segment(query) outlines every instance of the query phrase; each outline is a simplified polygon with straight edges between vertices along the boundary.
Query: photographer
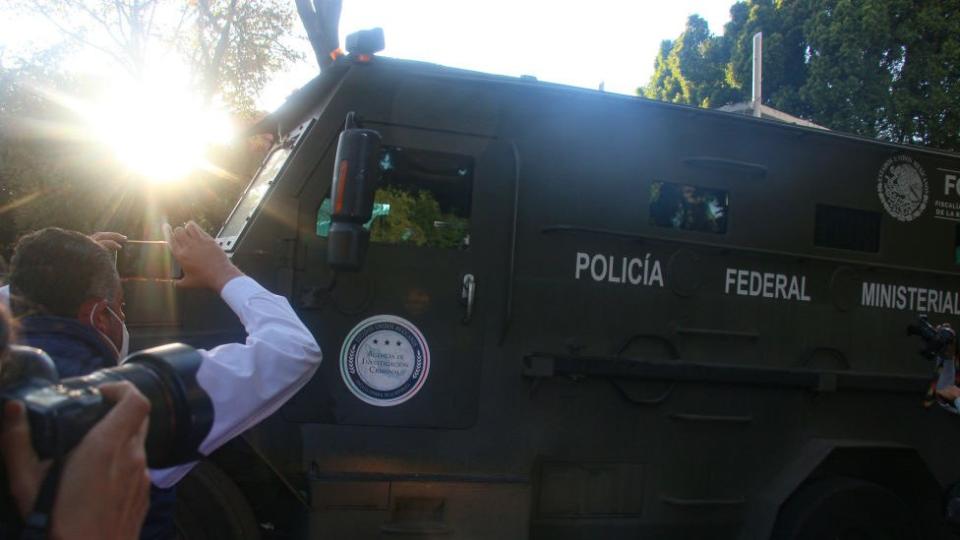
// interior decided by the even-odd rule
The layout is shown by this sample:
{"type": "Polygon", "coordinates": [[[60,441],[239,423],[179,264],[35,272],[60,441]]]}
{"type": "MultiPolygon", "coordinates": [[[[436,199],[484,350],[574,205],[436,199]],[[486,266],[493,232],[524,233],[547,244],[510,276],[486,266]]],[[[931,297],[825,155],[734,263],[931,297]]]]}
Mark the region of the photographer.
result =
{"type": "Polygon", "coordinates": [[[960,359],[957,355],[957,334],[950,324],[945,322],[935,326],[929,322],[926,315],[919,315],[917,323],[909,325],[907,329],[907,335],[916,335],[922,338],[924,345],[920,352],[921,356],[934,361],[935,370],[923,404],[928,407],[938,402],[943,407],[955,413],[960,415],[960,389],[957,385],[960,372],[960,359]]]}
{"type": "Polygon", "coordinates": [[[956,369],[957,350],[956,333],[951,327],[949,323],[944,323],[936,327],[937,332],[945,332],[952,335],[953,339],[945,346],[939,355],[940,370],[938,380],[936,386],[936,395],[944,401],[953,405],[955,410],[960,411],[960,387],[957,386],[956,381],[957,374],[956,369]]]}
{"type": "MultiPolygon", "coordinates": [[[[166,228],[171,251],[185,273],[178,286],[208,288],[218,293],[244,324],[248,337],[245,343],[225,344],[201,353],[203,359],[196,378],[213,402],[214,424],[198,450],[205,456],[277,410],[312,377],[321,359],[319,346],[284,298],[273,294],[239,271],[213,239],[192,221],[184,227],[166,228]]],[[[25,343],[45,349],[65,376],[84,374],[116,363],[127,354],[129,339],[123,315],[123,292],[112,257],[107,250],[92,239],[76,232],[49,227],[21,238],[11,262],[10,285],[15,314],[22,317],[25,343]]],[[[144,528],[144,536],[160,538],[172,537],[172,498],[169,492],[154,490],[151,513],[144,528]]],[[[159,488],[170,488],[189,472],[194,463],[168,469],[151,471],[152,483],[159,488]]]]}
{"type": "MultiPolygon", "coordinates": [[[[14,538],[31,534],[35,537],[125,539],[135,538],[139,533],[148,505],[149,486],[144,445],[150,404],[130,383],[114,383],[101,388],[103,395],[116,404],[107,415],[87,433],[73,452],[68,455],[60,471],[50,472],[53,465],[50,461],[40,462],[31,445],[30,433],[23,405],[15,400],[5,404],[0,432],[0,445],[8,481],[4,483],[4,506],[0,526],[0,538],[14,538]],[[51,489],[57,472],[60,478],[56,490],[51,489]]],[[[0,371],[6,359],[13,330],[5,308],[0,305],[0,371]]]]}

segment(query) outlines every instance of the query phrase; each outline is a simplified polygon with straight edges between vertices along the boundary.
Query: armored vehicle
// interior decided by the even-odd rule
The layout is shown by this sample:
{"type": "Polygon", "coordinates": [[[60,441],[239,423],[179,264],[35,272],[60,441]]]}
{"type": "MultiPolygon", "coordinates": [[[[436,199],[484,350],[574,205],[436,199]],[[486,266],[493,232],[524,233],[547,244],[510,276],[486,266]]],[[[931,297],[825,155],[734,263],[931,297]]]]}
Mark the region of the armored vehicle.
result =
{"type": "MultiPolygon", "coordinates": [[[[272,149],[219,233],[218,242],[242,270],[289,299],[322,346],[324,360],[316,376],[279,412],[214,455],[180,486],[183,537],[602,539],[934,538],[951,535],[951,490],[960,477],[960,417],[922,404],[934,367],[904,330],[923,312],[934,322],[960,323],[960,158],[953,154],[632,97],[375,56],[363,49],[352,51],[296,93],[254,130],[272,136],[272,149]]],[[[140,347],[174,340],[204,347],[244,336],[237,320],[214,298],[190,294],[170,299],[173,316],[157,315],[158,296],[133,326],[140,347]]],[[[129,283],[132,307],[150,293],[143,284],[129,283]]]]}

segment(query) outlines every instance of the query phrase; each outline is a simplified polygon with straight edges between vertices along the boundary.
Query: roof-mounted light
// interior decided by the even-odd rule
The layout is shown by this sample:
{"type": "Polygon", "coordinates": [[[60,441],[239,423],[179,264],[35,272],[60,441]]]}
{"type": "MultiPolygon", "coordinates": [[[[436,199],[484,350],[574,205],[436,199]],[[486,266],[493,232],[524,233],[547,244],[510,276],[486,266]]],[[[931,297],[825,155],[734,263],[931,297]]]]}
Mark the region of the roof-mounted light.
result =
{"type": "Polygon", "coordinates": [[[369,62],[375,53],[382,51],[385,47],[385,43],[383,29],[378,27],[372,29],[359,31],[347,36],[346,41],[346,49],[355,60],[359,62],[369,62]]]}

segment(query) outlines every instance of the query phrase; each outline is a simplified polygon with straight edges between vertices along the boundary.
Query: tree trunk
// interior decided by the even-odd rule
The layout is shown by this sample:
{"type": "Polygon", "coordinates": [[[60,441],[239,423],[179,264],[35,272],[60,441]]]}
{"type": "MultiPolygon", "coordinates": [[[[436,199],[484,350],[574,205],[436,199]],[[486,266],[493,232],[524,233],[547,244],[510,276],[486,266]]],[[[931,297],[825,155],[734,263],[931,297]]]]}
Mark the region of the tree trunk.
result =
{"type": "Polygon", "coordinates": [[[321,71],[333,63],[335,59],[334,53],[339,49],[339,22],[342,4],[342,0],[301,0],[296,0],[295,4],[302,23],[305,29],[321,71]]]}

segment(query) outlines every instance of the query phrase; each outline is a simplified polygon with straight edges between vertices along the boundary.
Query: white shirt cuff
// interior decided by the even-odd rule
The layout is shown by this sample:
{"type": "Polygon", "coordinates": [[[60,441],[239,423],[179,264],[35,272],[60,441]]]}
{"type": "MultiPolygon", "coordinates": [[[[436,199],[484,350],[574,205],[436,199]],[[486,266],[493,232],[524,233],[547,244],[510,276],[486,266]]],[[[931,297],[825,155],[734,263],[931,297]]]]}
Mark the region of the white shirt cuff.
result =
{"type": "Polygon", "coordinates": [[[262,292],[268,292],[254,280],[247,276],[243,275],[231,279],[222,289],[220,293],[221,297],[235,313],[240,313],[242,308],[252,295],[262,292]]]}

